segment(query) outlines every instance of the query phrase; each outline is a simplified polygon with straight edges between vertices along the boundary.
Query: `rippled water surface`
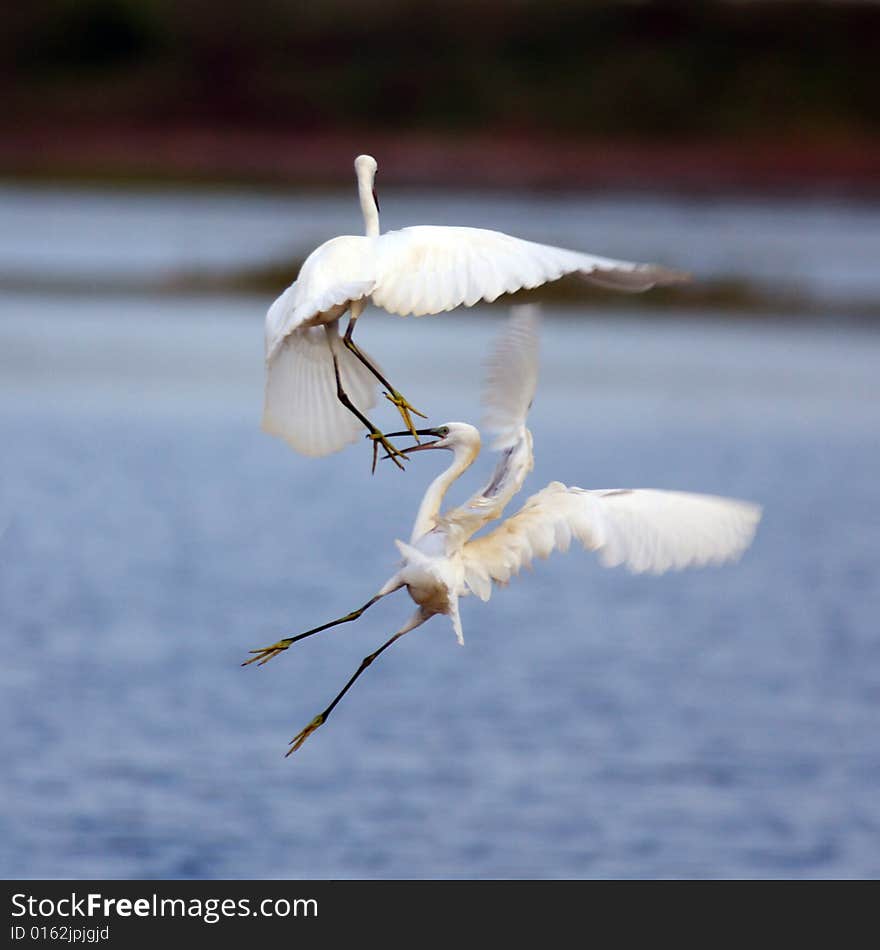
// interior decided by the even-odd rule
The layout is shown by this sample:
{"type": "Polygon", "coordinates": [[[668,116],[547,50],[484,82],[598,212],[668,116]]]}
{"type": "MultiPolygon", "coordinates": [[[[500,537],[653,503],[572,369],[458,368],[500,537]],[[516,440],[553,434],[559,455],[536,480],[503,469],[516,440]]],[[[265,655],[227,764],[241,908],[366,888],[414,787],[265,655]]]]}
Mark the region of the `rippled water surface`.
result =
{"type": "MultiPolygon", "coordinates": [[[[660,312],[549,311],[542,327],[542,378],[531,416],[537,459],[523,498],[554,479],[587,487],[645,486],[713,492],[757,500],[766,510],[754,545],[739,565],[656,578],[603,569],[581,550],[541,562],[486,603],[463,602],[464,648],[438,617],[383,654],[296,757],[282,758],[288,742],[411,612],[405,593],[386,599],[357,622],[309,639],[262,669],[239,667],[248,650],[341,615],[364,603],[390,574],[425,487],[445,461],[431,454],[414,457],[405,475],[386,467],[371,478],[366,445],[326,459],[304,459],[260,431],[263,297],[113,295],[113,286],[297,260],[322,239],[361,228],[354,195],[73,190],[0,185],[0,723],[0,875],[9,878],[285,878],[876,877],[880,875],[880,514],[880,336],[838,320],[835,306],[878,300],[878,207],[826,200],[746,202],[657,196],[483,195],[382,190],[384,228],[429,221],[495,227],[541,241],[687,268],[699,279],[739,279],[812,300],[813,322],[660,312]]],[[[483,358],[507,310],[500,305],[416,322],[368,312],[358,328],[361,341],[431,422],[478,421],[483,358]]],[[[482,481],[494,463],[487,451],[450,497],[460,501],[482,481]]],[[[393,409],[382,406],[376,420],[399,429],[393,409]]]]}
{"type": "MultiPolygon", "coordinates": [[[[707,491],[759,500],[766,511],[754,546],[739,565],[653,579],[605,569],[580,550],[540,563],[486,603],[463,602],[465,647],[458,647],[445,618],[436,618],[382,655],[296,757],[282,758],[287,742],[410,613],[405,593],[385,600],[354,623],[309,639],[264,668],[239,668],[247,650],[342,614],[363,603],[395,568],[394,537],[406,537],[422,491],[444,460],[416,456],[405,475],[386,467],[370,478],[365,445],[321,461],[301,458],[259,430],[263,299],[6,296],[0,300],[0,593],[2,745],[0,872],[4,877],[317,878],[855,877],[880,875],[880,529],[877,500],[880,338],[861,329],[806,329],[796,323],[549,314],[544,322],[541,384],[531,418],[538,461],[525,494],[555,479],[586,487],[647,486],[707,491]]],[[[419,322],[367,315],[359,333],[396,382],[433,421],[478,420],[481,361],[505,311],[498,307],[419,322]]],[[[455,498],[473,489],[493,463],[487,456],[469,473],[455,498]]],[[[393,426],[390,406],[376,417],[393,426]]]]}

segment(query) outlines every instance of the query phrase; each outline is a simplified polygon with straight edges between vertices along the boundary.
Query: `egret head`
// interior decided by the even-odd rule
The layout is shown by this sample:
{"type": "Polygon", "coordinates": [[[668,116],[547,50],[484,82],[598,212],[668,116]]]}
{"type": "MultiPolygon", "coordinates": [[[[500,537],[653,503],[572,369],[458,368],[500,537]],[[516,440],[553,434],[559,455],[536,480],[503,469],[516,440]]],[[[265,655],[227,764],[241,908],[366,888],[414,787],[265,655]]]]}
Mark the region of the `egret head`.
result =
{"type": "Polygon", "coordinates": [[[375,176],[377,169],[377,162],[371,155],[365,154],[361,154],[354,160],[354,165],[357,176],[365,175],[371,178],[375,176]]]}
{"type": "MultiPolygon", "coordinates": [[[[447,449],[454,452],[463,450],[473,453],[478,452],[480,447],[480,435],[478,430],[470,424],[461,422],[450,422],[438,427],[416,430],[416,434],[420,436],[435,436],[435,441],[425,442],[400,449],[404,454],[431,449],[447,449]]],[[[412,434],[407,430],[391,433],[389,437],[397,436],[401,437],[412,434]]]]}
{"type": "MultiPolygon", "coordinates": [[[[368,201],[370,195],[378,212],[379,202],[374,184],[376,172],[378,167],[376,160],[369,154],[361,154],[355,159],[354,164],[362,202],[368,201]]],[[[365,209],[365,216],[370,210],[365,209]]]]}

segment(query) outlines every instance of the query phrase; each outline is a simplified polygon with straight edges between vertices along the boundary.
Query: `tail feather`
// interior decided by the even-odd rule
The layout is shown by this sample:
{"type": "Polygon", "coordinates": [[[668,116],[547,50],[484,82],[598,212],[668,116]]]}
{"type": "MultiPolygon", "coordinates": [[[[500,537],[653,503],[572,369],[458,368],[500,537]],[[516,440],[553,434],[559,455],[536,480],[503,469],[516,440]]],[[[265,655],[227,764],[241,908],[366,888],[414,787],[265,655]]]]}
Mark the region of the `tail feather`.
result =
{"type": "Polygon", "coordinates": [[[457,595],[453,595],[450,599],[450,604],[449,615],[459,645],[464,645],[463,631],[461,622],[457,595]]]}
{"type": "MultiPolygon", "coordinates": [[[[281,438],[300,453],[311,456],[328,455],[363,437],[365,427],[338,399],[332,355],[323,326],[295,330],[289,334],[267,363],[262,429],[281,438]]],[[[355,406],[365,414],[375,405],[377,381],[371,372],[347,348],[339,346],[338,358],[342,386],[355,406]]],[[[378,370],[378,365],[364,352],[378,370]]]]}

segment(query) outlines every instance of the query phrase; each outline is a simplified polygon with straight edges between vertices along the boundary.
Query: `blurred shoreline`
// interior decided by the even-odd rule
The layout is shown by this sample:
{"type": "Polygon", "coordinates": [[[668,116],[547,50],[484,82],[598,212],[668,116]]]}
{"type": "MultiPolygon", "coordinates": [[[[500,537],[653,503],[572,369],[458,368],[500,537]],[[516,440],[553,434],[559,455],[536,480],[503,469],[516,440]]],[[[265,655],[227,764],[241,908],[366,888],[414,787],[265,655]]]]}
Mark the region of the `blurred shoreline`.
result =
{"type": "MultiPolygon", "coordinates": [[[[600,315],[619,311],[648,312],[676,317],[739,319],[748,320],[758,317],[776,322],[815,322],[832,326],[854,325],[877,326],[880,321],[880,301],[824,301],[793,290],[774,292],[756,283],[733,279],[707,279],[669,288],[654,288],[648,295],[621,294],[593,286],[572,276],[533,290],[522,290],[513,295],[503,294],[495,303],[500,309],[509,303],[532,303],[562,311],[569,310],[600,315]]],[[[29,275],[18,277],[0,274],[0,295],[32,295],[37,299],[59,297],[74,299],[199,298],[218,299],[263,297],[265,306],[289,283],[302,265],[298,260],[285,264],[245,267],[223,274],[205,270],[151,278],[93,276],[36,278],[29,275]]]]}
{"type": "MultiPolygon", "coordinates": [[[[379,188],[385,231],[417,222],[491,228],[561,247],[581,247],[610,257],[670,263],[693,276],[690,284],[654,290],[645,296],[606,292],[572,276],[517,295],[519,300],[593,312],[640,310],[773,318],[786,314],[835,324],[865,322],[880,326],[880,280],[875,263],[880,252],[879,204],[832,195],[745,196],[714,191],[698,197],[666,192],[656,183],[642,191],[550,190],[495,186],[486,188],[406,184],[383,168],[379,188]]],[[[43,179],[0,181],[0,293],[60,297],[264,296],[266,305],[294,279],[309,251],[335,234],[357,233],[361,226],[350,161],[342,161],[338,186],[301,184],[286,188],[264,182],[202,181],[194,188],[182,181],[83,180],[59,183],[43,179]]]]}
{"type": "Polygon", "coordinates": [[[880,140],[751,139],[648,142],[607,139],[560,139],[510,134],[446,135],[364,130],[341,133],[304,133],[289,130],[198,125],[102,123],[67,127],[56,123],[6,129],[0,141],[0,178],[119,183],[254,184],[300,189],[350,185],[352,158],[365,151],[378,157],[382,185],[493,189],[663,191],[698,197],[720,193],[806,195],[880,199],[880,140]]]}

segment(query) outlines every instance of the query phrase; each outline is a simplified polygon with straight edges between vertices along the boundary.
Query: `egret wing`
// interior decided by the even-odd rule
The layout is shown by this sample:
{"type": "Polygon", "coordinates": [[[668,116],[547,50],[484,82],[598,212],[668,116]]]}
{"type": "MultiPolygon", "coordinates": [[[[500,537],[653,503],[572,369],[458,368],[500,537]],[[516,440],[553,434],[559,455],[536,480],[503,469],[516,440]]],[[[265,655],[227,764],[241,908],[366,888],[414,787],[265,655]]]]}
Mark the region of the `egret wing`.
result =
{"type": "Polygon", "coordinates": [[[488,482],[463,505],[444,515],[444,521],[460,528],[459,538],[467,538],[488,522],[501,516],[506,506],[519,490],[534,464],[531,434],[525,423],[536,389],[538,374],[538,308],[533,306],[512,307],[507,327],[496,343],[487,362],[483,399],[485,410],[483,430],[493,436],[492,448],[501,452],[493,474],[488,482]]]}
{"type": "Polygon", "coordinates": [[[467,543],[463,549],[466,585],[482,599],[488,599],[492,582],[505,583],[536,557],[547,558],[554,549],[567,550],[573,537],[588,550],[597,551],[604,567],[626,565],[631,571],[657,573],[736,560],[750,544],[761,516],[761,507],[748,502],[716,496],[647,489],[586,490],[553,482],[528,500],[521,510],[490,533],[467,543]]]}
{"type": "Polygon", "coordinates": [[[513,306],[505,332],[498,340],[487,361],[486,376],[483,392],[483,401],[485,409],[482,429],[493,436],[491,447],[495,450],[504,450],[516,445],[524,436],[526,419],[534,398],[538,381],[539,329],[539,312],[537,306],[513,306]]]}
{"type": "Polygon", "coordinates": [[[451,310],[461,305],[471,306],[482,300],[492,302],[502,294],[535,287],[576,272],[591,282],[601,286],[624,291],[643,291],[659,284],[679,283],[687,279],[686,275],[657,265],[610,259],[523,240],[497,231],[464,227],[416,226],[388,232],[375,239],[375,270],[376,284],[372,297],[374,303],[392,313],[403,316],[433,314],[451,310]]]}
{"type": "Polygon", "coordinates": [[[306,287],[299,278],[275,300],[267,312],[265,324],[265,348],[267,363],[278,354],[285,339],[293,332],[313,322],[325,322],[340,317],[352,302],[368,296],[374,283],[369,280],[336,280],[317,287],[306,287]]]}
{"type": "MultiPolygon", "coordinates": [[[[285,336],[266,367],[262,429],[283,439],[297,451],[310,456],[325,456],[363,438],[363,424],[338,399],[332,349],[327,338],[327,327],[299,327],[285,336]]],[[[336,346],[341,386],[363,413],[375,406],[377,381],[368,368],[345,347],[336,346]]],[[[366,353],[375,366],[379,365],[366,353]]]]}
{"type": "Polygon", "coordinates": [[[344,235],[329,240],[314,250],[304,262],[296,279],[270,306],[265,321],[266,359],[271,360],[287,336],[295,330],[338,319],[352,302],[369,296],[374,286],[375,266],[374,239],[357,236],[344,235]]]}

